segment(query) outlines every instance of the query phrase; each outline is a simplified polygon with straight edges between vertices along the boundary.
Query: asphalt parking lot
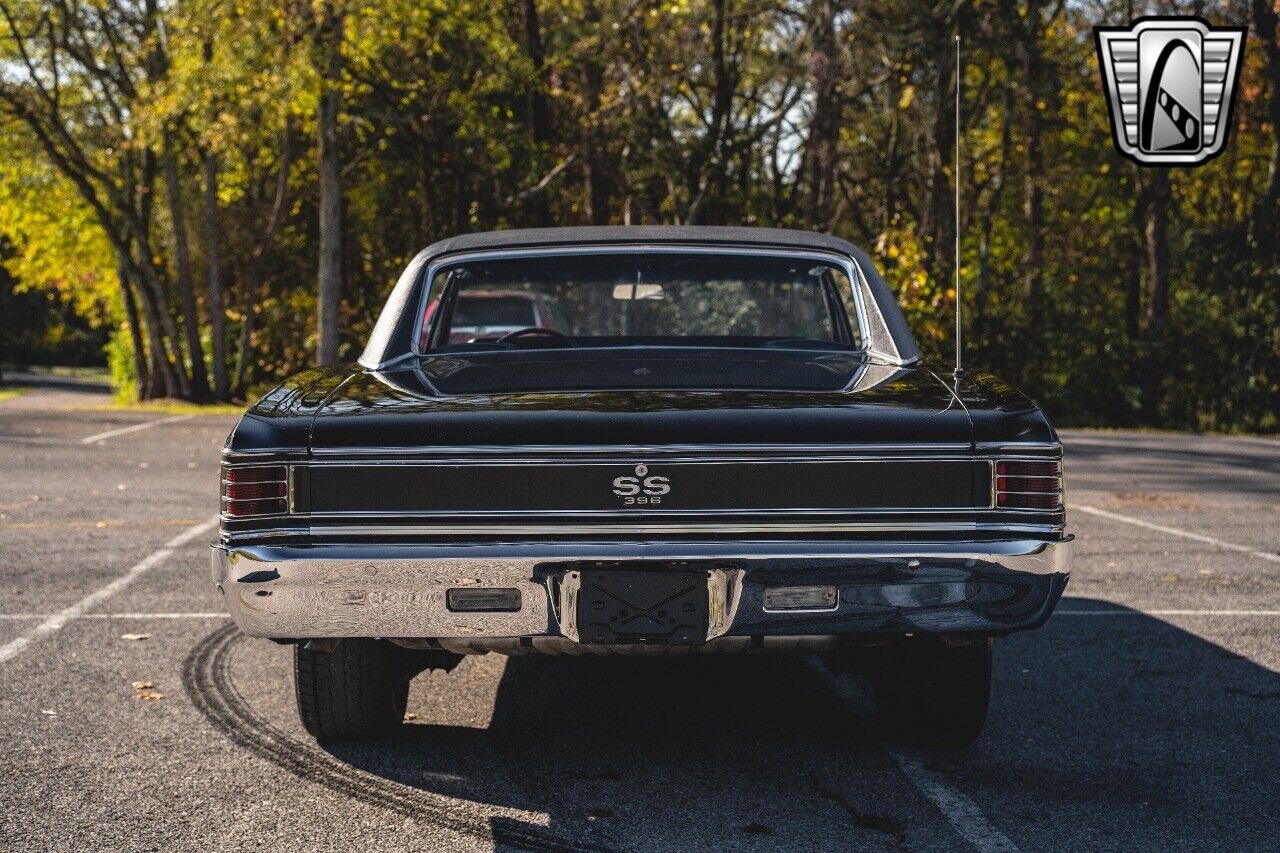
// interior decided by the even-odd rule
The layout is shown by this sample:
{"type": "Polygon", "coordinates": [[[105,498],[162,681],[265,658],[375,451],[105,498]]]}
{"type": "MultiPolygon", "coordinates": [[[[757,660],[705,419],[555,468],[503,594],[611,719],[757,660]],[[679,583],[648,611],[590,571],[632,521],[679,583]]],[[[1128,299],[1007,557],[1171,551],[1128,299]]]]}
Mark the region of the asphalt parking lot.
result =
{"type": "Polygon", "coordinates": [[[994,706],[981,741],[963,753],[911,752],[886,745],[871,725],[869,704],[856,683],[831,677],[801,658],[751,658],[678,661],[469,658],[451,674],[433,673],[415,680],[404,734],[383,744],[320,748],[305,735],[294,714],[290,649],[239,636],[227,621],[207,573],[220,445],[233,420],[90,410],[106,398],[68,389],[43,389],[0,403],[0,847],[9,850],[142,850],[338,849],[414,850],[801,850],[1278,849],[1280,785],[1280,442],[1261,439],[1083,432],[1067,434],[1069,524],[1077,539],[1075,575],[1058,612],[1043,629],[997,642],[994,706]]]}

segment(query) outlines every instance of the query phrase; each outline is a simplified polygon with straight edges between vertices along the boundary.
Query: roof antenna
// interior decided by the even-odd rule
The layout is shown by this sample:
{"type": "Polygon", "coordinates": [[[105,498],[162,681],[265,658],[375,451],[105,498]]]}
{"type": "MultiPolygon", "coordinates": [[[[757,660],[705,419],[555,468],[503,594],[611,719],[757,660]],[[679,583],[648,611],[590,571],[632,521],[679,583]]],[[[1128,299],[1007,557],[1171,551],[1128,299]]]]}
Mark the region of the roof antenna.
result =
{"type": "Polygon", "coordinates": [[[961,229],[960,196],[961,192],[960,173],[961,135],[960,109],[961,101],[961,39],[958,32],[955,37],[956,58],[955,135],[955,235],[954,252],[955,346],[955,365],[953,377],[958,380],[964,377],[965,372],[962,366],[962,329],[960,263],[961,229]]]}

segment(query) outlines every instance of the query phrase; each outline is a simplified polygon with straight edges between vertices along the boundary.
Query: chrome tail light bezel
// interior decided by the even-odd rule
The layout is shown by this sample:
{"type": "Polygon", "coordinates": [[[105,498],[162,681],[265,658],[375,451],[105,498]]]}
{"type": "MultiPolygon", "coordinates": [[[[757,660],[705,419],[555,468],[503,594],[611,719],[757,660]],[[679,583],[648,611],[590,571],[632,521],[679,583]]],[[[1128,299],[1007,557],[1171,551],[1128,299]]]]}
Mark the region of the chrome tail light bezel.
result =
{"type": "Polygon", "coordinates": [[[991,467],[991,491],[993,508],[998,510],[1028,512],[1061,512],[1064,508],[1064,484],[1061,458],[1029,457],[1014,457],[993,460],[991,467]]]}
{"type": "Polygon", "coordinates": [[[220,486],[220,515],[223,520],[234,521],[286,517],[292,513],[294,498],[294,485],[293,466],[281,463],[255,463],[225,464],[221,465],[220,486]],[[243,490],[246,494],[236,497],[237,490],[243,490]]]}

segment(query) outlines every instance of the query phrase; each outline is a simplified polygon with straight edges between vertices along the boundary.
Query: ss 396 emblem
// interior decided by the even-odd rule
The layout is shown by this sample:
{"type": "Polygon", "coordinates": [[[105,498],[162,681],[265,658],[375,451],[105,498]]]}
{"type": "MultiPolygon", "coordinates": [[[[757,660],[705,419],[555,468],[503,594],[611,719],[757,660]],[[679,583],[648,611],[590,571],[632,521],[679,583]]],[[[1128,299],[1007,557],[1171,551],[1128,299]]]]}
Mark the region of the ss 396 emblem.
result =
{"type": "Polygon", "coordinates": [[[613,479],[613,493],[622,499],[624,506],[656,505],[661,503],[662,496],[667,495],[671,489],[668,477],[649,475],[648,465],[638,464],[634,468],[635,476],[621,476],[613,479]]]}

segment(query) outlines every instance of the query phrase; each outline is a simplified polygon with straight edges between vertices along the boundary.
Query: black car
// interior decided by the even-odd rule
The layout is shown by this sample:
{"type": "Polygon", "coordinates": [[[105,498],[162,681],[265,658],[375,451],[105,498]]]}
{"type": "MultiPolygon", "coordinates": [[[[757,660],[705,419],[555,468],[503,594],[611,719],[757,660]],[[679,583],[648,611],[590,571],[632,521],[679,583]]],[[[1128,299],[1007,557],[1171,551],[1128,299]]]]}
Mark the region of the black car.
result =
{"type": "Polygon", "coordinates": [[[992,638],[1044,624],[1069,578],[1059,440],[1043,413],[1021,393],[987,374],[953,375],[926,366],[887,285],[866,256],[844,240],[805,231],[708,227],[605,227],[505,231],[446,239],[419,253],[400,277],[357,366],[304,370],[264,396],[239,420],[223,452],[221,529],[213,560],[214,580],[243,632],[296,644],[296,685],[303,724],[318,738],[354,737],[384,731],[403,719],[409,679],[427,668],[451,670],[465,654],[674,654],[772,651],[821,654],[830,667],[867,676],[887,732],[915,741],[963,745],[980,733],[990,693],[992,638]],[[460,294],[526,294],[530,304],[556,306],[546,322],[482,339],[455,335],[460,294]]]}

